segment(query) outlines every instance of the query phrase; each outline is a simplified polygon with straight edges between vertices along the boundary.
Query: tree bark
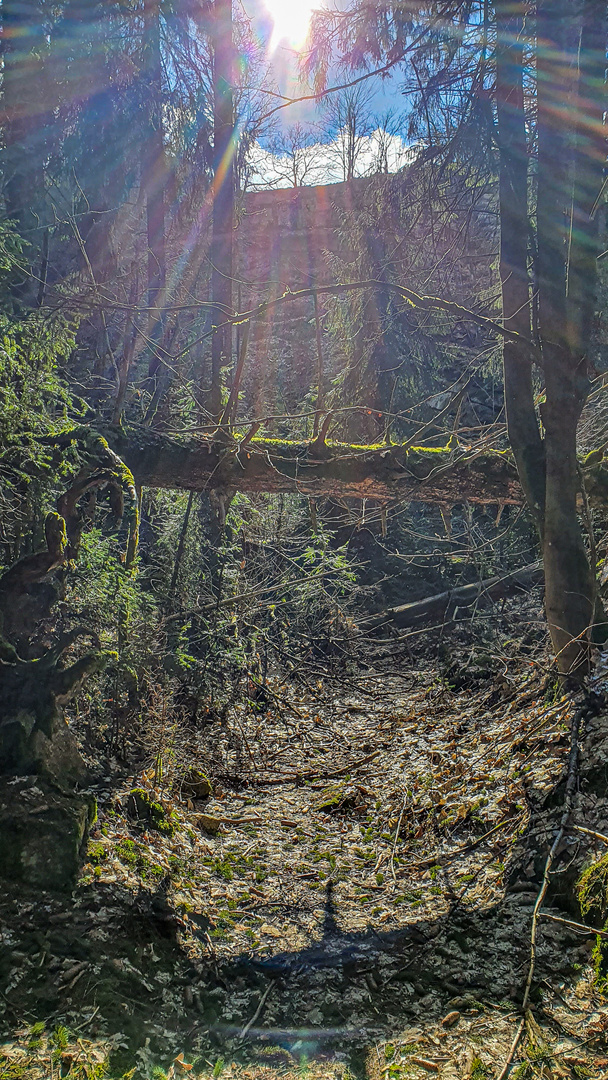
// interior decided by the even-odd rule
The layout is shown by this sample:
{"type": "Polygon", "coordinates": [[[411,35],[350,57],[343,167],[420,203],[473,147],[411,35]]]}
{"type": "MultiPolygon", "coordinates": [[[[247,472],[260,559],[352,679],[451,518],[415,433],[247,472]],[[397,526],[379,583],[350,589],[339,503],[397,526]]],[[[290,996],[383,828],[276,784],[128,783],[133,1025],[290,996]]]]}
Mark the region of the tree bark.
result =
{"type": "Polygon", "coordinates": [[[194,496],[194,492],[190,491],[179,537],[169,590],[169,599],[172,601],[175,595],[176,588],[184,552],[186,539],[194,496]]]}
{"type": "Polygon", "coordinates": [[[214,124],[214,195],[212,221],[211,262],[211,294],[214,307],[213,318],[215,327],[211,344],[211,391],[209,401],[209,411],[213,420],[219,423],[221,412],[221,369],[230,364],[232,356],[232,326],[227,320],[232,311],[233,238],[234,220],[234,160],[235,142],[233,92],[232,0],[215,0],[213,34],[214,124]]]}
{"type": "MultiPolygon", "coordinates": [[[[496,58],[496,89],[499,148],[500,271],[503,323],[509,329],[517,332],[526,343],[531,337],[530,294],[527,265],[528,213],[528,164],[523,83],[523,23],[526,4],[503,0],[496,0],[497,39],[496,58]]],[[[534,405],[531,358],[525,345],[512,340],[503,340],[504,385],[508,435],[527,502],[540,535],[543,531],[544,505],[544,451],[534,405]]]]}
{"type": "Polygon", "coordinates": [[[316,345],[316,409],[313,424],[313,439],[317,438],[319,431],[319,424],[324,406],[324,374],[321,319],[320,318],[318,297],[315,292],[313,299],[315,323],[316,345]]]}
{"type": "Polygon", "coordinates": [[[142,178],[146,195],[148,336],[153,350],[149,365],[149,375],[156,378],[163,365],[161,354],[156,346],[162,337],[163,313],[166,298],[165,201],[166,173],[162,109],[162,67],[160,29],[160,0],[144,0],[144,46],[143,68],[146,84],[143,92],[147,95],[146,138],[142,160],[142,178]]]}
{"type": "Polygon", "coordinates": [[[418,448],[406,446],[374,447],[294,442],[259,438],[236,440],[227,443],[210,439],[181,442],[153,433],[148,429],[106,428],[103,433],[109,444],[130,469],[137,485],[169,489],[259,492],[294,492],[306,497],[337,497],[374,498],[387,503],[409,499],[449,507],[466,501],[481,505],[499,503],[521,505],[523,496],[512,461],[507,454],[495,451],[467,452],[418,448]]]}
{"type": "Polygon", "coordinates": [[[600,242],[597,211],[603,183],[607,152],[606,129],[604,115],[607,105],[605,73],[606,63],[607,7],[604,0],[583,0],[578,57],[578,79],[576,91],[576,123],[573,159],[572,204],[567,271],[567,337],[571,351],[579,362],[588,355],[595,319],[595,307],[597,295],[597,258],[600,252],[600,242]]]}
{"type": "Polygon", "coordinates": [[[137,296],[136,291],[137,282],[135,277],[131,287],[129,299],[130,309],[127,313],[123,335],[121,355],[117,365],[118,369],[118,383],[112,416],[112,424],[121,424],[127,390],[131,365],[134,356],[137,334],[135,308],[137,296]]]}
{"type": "MultiPolygon", "coordinates": [[[[536,0],[537,183],[536,206],[536,239],[537,317],[546,400],[542,409],[543,440],[535,414],[530,359],[515,339],[503,339],[505,391],[508,431],[522,487],[541,539],[545,572],[545,602],[550,633],[560,673],[579,677],[587,670],[595,601],[595,585],[576,511],[580,485],[576,452],[576,430],[588,391],[587,362],[596,293],[597,231],[592,210],[600,194],[606,151],[603,122],[606,31],[606,5],[598,0],[536,0]],[[572,129],[574,115],[574,150],[567,134],[572,129]]],[[[496,77],[500,165],[499,187],[501,242],[500,268],[504,325],[529,340],[531,319],[527,263],[528,202],[527,147],[523,87],[523,41],[525,4],[496,0],[497,42],[496,77]]]]}
{"type": "MultiPolygon", "coordinates": [[[[571,9],[563,0],[537,0],[537,67],[538,157],[537,222],[539,322],[546,390],[543,420],[545,428],[546,484],[543,548],[546,588],[546,615],[559,670],[564,675],[581,676],[588,669],[595,600],[595,585],[577,516],[578,474],[576,454],[576,431],[588,390],[586,354],[590,331],[581,332],[581,318],[590,313],[584,295],[588,289],[595,295],[596,255],[588,241],[581,245],[575,237],[575,222],[589,219],[588,199],[582,193],[592,156],[580,142],[569,169],[569,149],[565,138],[568,110],[574,108],[578,128],[585,125],[586,113],[597,111],[599,85],[591,86],[586,71],[589,62],[597,73],[597,44],[605,51],[605,28],[595,25],[600,37],[589,58],[579,51],[578,83],[566,94],[573,80],[572,49],[568,49],[571,9]],[[577,254],[569,266],[567,260],[568,248],[577,254]],[[580,100],[582,86],[590,104],[580,100]],[[567,231],[568,209],[572,228],[567,231]]],[[[588,16],[596,5],[583,0],[579,10],[588,16]]],[[[588,41],[584,17],[580,24],[580,35],[588,41]]]]}

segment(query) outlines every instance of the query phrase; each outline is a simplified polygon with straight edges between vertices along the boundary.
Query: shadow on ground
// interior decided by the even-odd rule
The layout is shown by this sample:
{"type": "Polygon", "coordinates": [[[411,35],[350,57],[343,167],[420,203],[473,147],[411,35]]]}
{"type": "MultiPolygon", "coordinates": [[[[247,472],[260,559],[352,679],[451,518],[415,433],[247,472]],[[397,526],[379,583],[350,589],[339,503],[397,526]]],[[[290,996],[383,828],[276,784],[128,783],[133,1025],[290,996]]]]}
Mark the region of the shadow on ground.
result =
{"type": "MultiPolygon", "coordinates": [[[[501,1005],[511,1008],[521,995],[529,956],[529,929],[535,891],[508,894],[497,907],[472,912],[456,905],[438,920],[413,923],[400,931],[343,933],[329,882],[319,937],[304,949],[261,956],[254,952],[220,960],[214,952],[204,913],[191,913],[200,948],[184,947],[180,917],[172,907],[170,884],[165,880],[154,893],[141,889],[136,896],[121,887],[87,886],[68,899],[44,894],[34,896],[15,891],[1,902],[3,950],[0,962],[0,994],[4,1006],[0,1034],[9,1038],[16,1030],[43,1020],[79,1031],[85,1038],[113,1038],[115,1068],[126,1069],[142,1046],[165,1062],[176,1052],[199,1055],[212,1062],[221,1056],[238,1061],[293,1062],[305,1057],[341,1057],[354,1075],[363,1075],[367,1047],[419,1023],[438,1020],[453,1007],[468,1011],[501,1005]]],[[[551,927],[543,935],[538,958],[538,978],[563,976],[588,958],[589,946],[563,927],[551,927]]]]}

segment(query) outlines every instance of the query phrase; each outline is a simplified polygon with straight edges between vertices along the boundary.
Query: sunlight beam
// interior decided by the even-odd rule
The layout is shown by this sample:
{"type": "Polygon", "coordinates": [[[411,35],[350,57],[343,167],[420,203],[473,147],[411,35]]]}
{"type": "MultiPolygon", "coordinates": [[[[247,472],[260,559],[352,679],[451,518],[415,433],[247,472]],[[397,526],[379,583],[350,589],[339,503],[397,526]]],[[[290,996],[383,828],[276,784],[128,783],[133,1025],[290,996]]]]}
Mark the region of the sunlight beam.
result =
{"type": "Polygon", "coordinates": [[[269,47],[271,52],[275,51],[281,42],[285,42],[294,49],[301,47],[305,42],[309,28],[311,13],[318,0],[264,0],[265,7],[273,23],[273,29],[269,47]]]}

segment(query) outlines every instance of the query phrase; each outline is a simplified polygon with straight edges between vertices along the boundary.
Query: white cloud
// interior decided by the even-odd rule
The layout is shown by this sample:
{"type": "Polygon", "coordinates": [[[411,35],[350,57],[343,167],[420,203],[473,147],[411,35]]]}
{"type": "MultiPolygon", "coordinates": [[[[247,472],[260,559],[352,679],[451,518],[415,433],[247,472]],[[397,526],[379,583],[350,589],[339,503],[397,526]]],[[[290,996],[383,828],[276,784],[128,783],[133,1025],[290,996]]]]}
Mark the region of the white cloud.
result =
{"type": "MultiPolygon", "coordinates": [[[[250,159],[251,172],[249,183],[250,189],[286,188],[294,186],[293,174],[297,173],[299,183],[307,186],[340,182],[345,179],[340,159],[341,140],[339,134],[332,142],[315,144],[300,151],[302,157],[299,162],[293,163],[293,154],[275,154],[258,143],[254,145],[250,159]]],[[[364,176],[385,170],[379,167],[379,159],[384,156],[388,173],[394,173],[414,159],[416,148],[405,143],[399,135],[389,134],[378,129],[370,134],[359,138],[355,176],[364,176]]]]}

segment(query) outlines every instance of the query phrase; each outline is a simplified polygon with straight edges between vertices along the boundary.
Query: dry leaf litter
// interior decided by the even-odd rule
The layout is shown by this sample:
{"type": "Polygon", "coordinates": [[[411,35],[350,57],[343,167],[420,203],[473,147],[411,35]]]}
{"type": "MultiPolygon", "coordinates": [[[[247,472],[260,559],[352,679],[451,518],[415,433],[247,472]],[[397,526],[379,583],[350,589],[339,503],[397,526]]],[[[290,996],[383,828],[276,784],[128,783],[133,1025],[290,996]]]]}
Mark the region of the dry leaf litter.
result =
{"type": "MultiPolygon", "coordinates": [[[[505,874],[535,811],[541,825],[537,847],[543,860],[552,837],[542,833],[543,805],[564,772],[569,748],[567,704],[546,705],[538,682],[515,680],[457,693],[426,672],[412,677],[354,677],[341,694],[320,682],[307,697],[274,683],[272,705],[261,714],[236,704],[219,730],[198,732],[189,745],[191,771],[184,776],[157,763],[128,778],[115,771],[96,790],[99,810],[83,874],[72,901],[50,896],[6,898],[2,905],[2,944],[0,1080],[69,1076],[124,1076],[261,1078],[281,1076],[402,1078],[430,1076],[475,1080],[500,1076],[520,1020],[518,1009],[529,963],[531,914],[539,887],[534,857],[505,889],[505,874]],[[171,835],[152,829],[139,812],[134,790],[160,806],[171,835]]],[[[514,1056],[513,1077],[608,1077],[608,1003],[594,986],[590,955],[595,939],[559,922],[543,918],[538,941],[535,1018],[514,1056]]],[[[604,796],[580,792],[576,820],[592,828],[608,818],[604,796]]],[[[594,720],[593,744],[599,770],[608,763],[608,718],[594,720]]]]}

